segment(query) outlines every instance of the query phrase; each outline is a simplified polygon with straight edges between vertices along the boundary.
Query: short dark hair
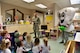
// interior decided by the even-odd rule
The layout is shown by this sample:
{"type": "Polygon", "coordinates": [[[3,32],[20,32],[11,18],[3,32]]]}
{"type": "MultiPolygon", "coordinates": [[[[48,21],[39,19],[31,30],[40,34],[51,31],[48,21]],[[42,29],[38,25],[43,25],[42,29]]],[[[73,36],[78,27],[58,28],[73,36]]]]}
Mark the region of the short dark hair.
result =
{"type": "Polygon", "coordinates": [[[17,43],[17,47],[21,47],[22,45],[22,41],[18,41],[17,43]]]}
{"type": "Polygon", "coordinates": [[[3,30],[5,30],[6,26],[3,26],[3,30]]]}
{"type": "Polygon", "coordinates": [[[25,32],[24,31],[23,36],[26,36],[27,32],[25,32]]]}
{"type": "Polygon", "coordinates": [[[35,45],[38,45],[40,42],[39,38],[35,38],[35,42],[34,40],[35,45]]]}
{"type": "Polygon", "coordinates": [[[15,30],[15,32],[18,32],[18,30],[15,30]]]}
{"type": "Polygon", "coordinates": [[[25,35],[26,37],[27,32],[24,32],[23,35],[23,40],[25,40],[25,35]]]}

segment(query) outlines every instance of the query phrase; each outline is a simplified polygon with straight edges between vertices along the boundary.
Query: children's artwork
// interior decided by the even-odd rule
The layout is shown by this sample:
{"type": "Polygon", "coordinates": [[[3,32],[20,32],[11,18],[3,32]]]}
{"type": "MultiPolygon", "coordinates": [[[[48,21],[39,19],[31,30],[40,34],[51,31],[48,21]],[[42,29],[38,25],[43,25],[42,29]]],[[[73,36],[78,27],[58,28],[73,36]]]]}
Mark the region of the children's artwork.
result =
{"type": "Polygon", "coordinates": [[[22,20],[20,20],[20,24],[24,24],[24,21],[22,20]]]}
{"type": "Polygon", "coordinates": [[[25,24],[30,24],[30,22],[28,21],[26,21],[25,24]]]}
{"type": "Polygon", "coordinates": [[[51,15],[47,15],[46,17],[46,21],[52,21],[53,20],[53,16],[51,15]]]}
{"type": "Polygon", "coordinates": [[[5,20],[7,21],[11,21],[11,17],[9,17],[5,20]]]}
{"type": "Polygon", "coordinates": [[[15,20],[18,20],[18,16],[15,16],[15,20]]]}

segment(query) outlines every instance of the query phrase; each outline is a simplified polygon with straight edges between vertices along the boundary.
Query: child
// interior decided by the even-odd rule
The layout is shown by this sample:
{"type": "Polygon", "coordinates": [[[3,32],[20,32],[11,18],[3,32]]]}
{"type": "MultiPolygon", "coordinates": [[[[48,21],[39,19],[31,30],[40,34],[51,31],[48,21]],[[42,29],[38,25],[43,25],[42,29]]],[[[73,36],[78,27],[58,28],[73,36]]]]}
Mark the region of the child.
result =
{"type": "Polygon", "coordinates": [[[15,38],[13,39],[15,39],[15,43],[19,42],[18,41],[18,38],[20,34],[19,33],[17,29],[14,33],[15,38]]]}
{"type": "Polygon", "coordinates": [[[23,45],[22,41],[18,41],[20,42],[17,42],[17,48],[16,53],[24,53],[22,52],[26,50],[23,49],[23,45]]]}
{"type": "Polygon", "coordinates": [[[11,43],[9,39],[3,39],[1,45],[1,49],[3,50],[2,53],[11,53],[11,50],[9,48],[11,45],[11,43]]]}
{"type": "Polygon", "coordinates": [[[49,53],[50,49],[50,46],[48,44],[48,38],[45,37],[43,40],[44,44],[42,46],[42,53],[49,53]]]}
{"type": "Polygon", "coordinates": [[[27,34],[27,32],[24,32],[23,35],[23,40],[26,40],[27,34]]]}
{"type": "Polygon", "coordinates": [[[7,31],[6,26],[3,26],[3,31],[7,31]]]}
{"type": "Polygon", "coordinates": [[[10,49],[9,48],[11,45],[11,43],[9,39],[6,39],[6,46],[5,53],[11,53],[10,49]]]}
{"type": "Polygon", "coordinates": [[[1,44],[3,37],[2,36],[2,32],[0,30],[0,44],[1,44]]]}
{"type": "Polygon", "coordinates": [[[26,40],[23,41],[25,47],[27,48],[31,48],[31,50],[33,46],[33,42],[31,36],[32,35],[27,35],[26,40]]]}
{"type": "Polygon", "coordinates": [[[20,34],[18,38],[18,41],[22,41],[23,40],[23,36],[20,34]]]}
{"type": "Polygon", "coordinates": [[[39,38],[36,38],[34,42],[34,47],[32,48],[32,52],[35,53],[40,53],[41,52],[41,48],[39,44],[40,44],[40,42],[39,38]]]}
{"type": "Polygon", "coordinates": [[[15,43],[16,43],[23,40],[23,36],[20,34],[16,34],[18,35],[15,39],[15,43]]]}
{"type": "Polygon", "coordinates": [[[4,31],[3,30],[2,35],[4,39],[9,39],[10,41],[10,33],[9,35],[8,31],[4,31]]]}

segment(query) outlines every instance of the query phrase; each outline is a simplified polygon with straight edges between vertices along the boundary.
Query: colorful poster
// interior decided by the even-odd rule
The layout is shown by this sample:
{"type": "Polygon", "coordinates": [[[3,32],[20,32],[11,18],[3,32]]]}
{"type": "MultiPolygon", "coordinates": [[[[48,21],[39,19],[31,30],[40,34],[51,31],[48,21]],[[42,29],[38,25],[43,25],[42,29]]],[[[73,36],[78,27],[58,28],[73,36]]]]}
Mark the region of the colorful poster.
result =
{"type": "Polygon", "coordinates": [[[46,17],[46,21],[52,21],[53,20],[53,16],[51,15],[47,15],[46,17]]]}

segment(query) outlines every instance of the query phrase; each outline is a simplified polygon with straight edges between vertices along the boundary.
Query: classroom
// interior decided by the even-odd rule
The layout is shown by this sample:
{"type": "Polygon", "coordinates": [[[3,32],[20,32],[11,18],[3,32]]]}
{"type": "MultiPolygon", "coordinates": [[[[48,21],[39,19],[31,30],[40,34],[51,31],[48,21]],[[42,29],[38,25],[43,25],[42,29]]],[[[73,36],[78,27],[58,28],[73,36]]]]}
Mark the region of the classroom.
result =
{"type": "Polygon", "coordinates": [[[80,53],[80,0],[0,0],[0,53],[80,53]]]}

